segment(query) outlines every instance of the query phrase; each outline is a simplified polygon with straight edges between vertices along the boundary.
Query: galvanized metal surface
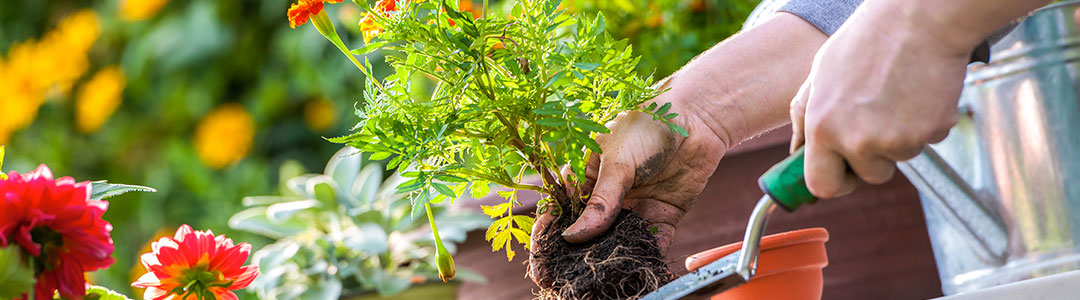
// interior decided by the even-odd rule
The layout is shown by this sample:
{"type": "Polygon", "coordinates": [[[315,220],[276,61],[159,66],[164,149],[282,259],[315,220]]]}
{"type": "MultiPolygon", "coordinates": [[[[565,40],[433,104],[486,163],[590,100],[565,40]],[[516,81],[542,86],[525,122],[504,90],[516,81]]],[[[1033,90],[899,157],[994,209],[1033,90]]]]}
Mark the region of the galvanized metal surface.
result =
{"type": "Polygon", "coordinates": [[[960,102],[963,114],[947,140],[933,147],[954,173],[972,186],[970,190],[920,185],[917,181],[936,183],[948,182],[940,161],[936,162],[922,156],[913,161],[914,169],[905,172],[923,193],[923,205],[945,295],[978,290],[998,285],[1080,269],[1080,98],[1080,1],[1068,1],[1049,6],[1036,12],[993,48],[993,60],[988,64],[971,67],[960,102]],[[972,193],[979,201],[971,201],[972,193]]]}

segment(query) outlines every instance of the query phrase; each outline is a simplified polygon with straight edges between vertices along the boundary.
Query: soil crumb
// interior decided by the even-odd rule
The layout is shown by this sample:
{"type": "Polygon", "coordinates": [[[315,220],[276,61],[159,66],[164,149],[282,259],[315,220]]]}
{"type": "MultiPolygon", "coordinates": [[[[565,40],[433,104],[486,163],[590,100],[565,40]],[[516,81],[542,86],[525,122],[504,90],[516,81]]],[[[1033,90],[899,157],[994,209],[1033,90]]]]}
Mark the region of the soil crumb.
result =
{"type": "Polygon", "coordinates": [[[536,241],[536,257],[540,270],[544,270],[544,281],[552,283],[550,288],[541,287],[536,299],[544,300],[595,299],[637,299],[655,290],[674,279],[674,276],[663,259],[655,237],[648,227],[648,221],[631,211],[623,209],[610,229],[603,235],[588,243],[574,244],[567,242],[561,237],[561,233],[574,222],[575,218],[564,215],[559,217],[536,241]]]}

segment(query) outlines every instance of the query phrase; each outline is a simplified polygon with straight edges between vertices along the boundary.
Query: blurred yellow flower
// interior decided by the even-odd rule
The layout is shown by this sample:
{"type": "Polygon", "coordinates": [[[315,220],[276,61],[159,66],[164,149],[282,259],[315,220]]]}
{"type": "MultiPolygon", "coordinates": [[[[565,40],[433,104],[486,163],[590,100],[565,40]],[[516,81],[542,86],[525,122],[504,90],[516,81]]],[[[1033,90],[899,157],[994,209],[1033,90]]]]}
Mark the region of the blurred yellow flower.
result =
{"type": "Polygon", "coordinates": [[[303,116],[304,120],[307,126],[314,131],[325,131],[334,125],[336,121],[336,113],[333,102],[330,101],[324,98],[310,101],[304,105],[303,116]]]}
{"type": "Polygon", "coordinates": [[[200,123],[196,129],[194,141],[198,156],[204,164],[216,169],[220,169],[231,163],[238,161],[246,155],[252,146],[255,128],[252,118],[240,104],[230,103],[221,106],[210,112],[200,123]]]}
{"type": "Polygon", "coordinates": [[[100,71],[80,88],[76,104],[76,119],[79,130],[86,133],[96,132],[119,106],[122,100],[122,94],[126,80],[122,71],[116,66],[109,66],[100,71]]]}
{"type": "Polygon", "coordinates": [[[151,18],[157,15],[160,11],[168,2],[168,0],[122,0],[120,11],[120,14],[122,18],[128,21],[139,21],[151,18]]]}
{"type": "Polygon", "coordinates": [[[7,58],[0,59],[0,101],[0,139],[0,143],[6,142],[12,133],[29,125],[35,118],[39,108],[48,97],[66,95],[73,83],[84,74],[89,64],[87,54],[100,33],[98,18],[92,10],[87,9],[75,13],[61,20],[54,29],[48,32],[39,40],[31,39],[13,44],[9,50],[7,58]]]}

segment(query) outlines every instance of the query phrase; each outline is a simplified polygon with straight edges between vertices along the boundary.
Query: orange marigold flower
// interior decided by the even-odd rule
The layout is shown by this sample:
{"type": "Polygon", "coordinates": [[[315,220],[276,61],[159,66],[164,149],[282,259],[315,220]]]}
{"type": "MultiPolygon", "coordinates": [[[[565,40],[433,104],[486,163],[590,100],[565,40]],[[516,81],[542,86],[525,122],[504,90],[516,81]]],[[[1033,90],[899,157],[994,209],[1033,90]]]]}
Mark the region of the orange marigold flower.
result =
{"type": "Polygon", "coordinates": [[[370,40],[382,32],[382,27],[375,23],[375,19],[371,13],[367,13],[363,13],[358,25],[359,25],[361,32],[366,43],[370,43],[370,40]]]}
{"type": "Polygon", "coordinates": [[[295,28],[296,26],[300,26],[308,22],[311,15],[316,15],[323,11],[323,3],[340,3],[344,0],[300,0],[296,3],[292,4],[287,13],[291,28],[295,28]]]}

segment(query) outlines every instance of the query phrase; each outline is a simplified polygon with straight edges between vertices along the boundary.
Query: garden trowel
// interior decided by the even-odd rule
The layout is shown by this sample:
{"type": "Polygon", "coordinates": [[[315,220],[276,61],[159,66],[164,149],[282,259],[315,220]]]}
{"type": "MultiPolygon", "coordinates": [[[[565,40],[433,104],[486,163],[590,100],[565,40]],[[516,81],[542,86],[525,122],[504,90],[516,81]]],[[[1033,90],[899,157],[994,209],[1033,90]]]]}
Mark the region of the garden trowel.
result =
{"type": "Polygon", "coordinates": [[[762,236],[765,230],[767,218],[778,205],[791,213],[803,204],[811,204],[817,200],[806,187],[803,166],[804,150],[800,148],[790,156],[772,167],[761,176],[758,182],[765,195],[758,201],[751,214],[744,237],[743,246],[740,250],[708,264],[661,287],[640,299],[645,300],[700,299],[734,288],[750,280],[755,274],[762,236]]]}

